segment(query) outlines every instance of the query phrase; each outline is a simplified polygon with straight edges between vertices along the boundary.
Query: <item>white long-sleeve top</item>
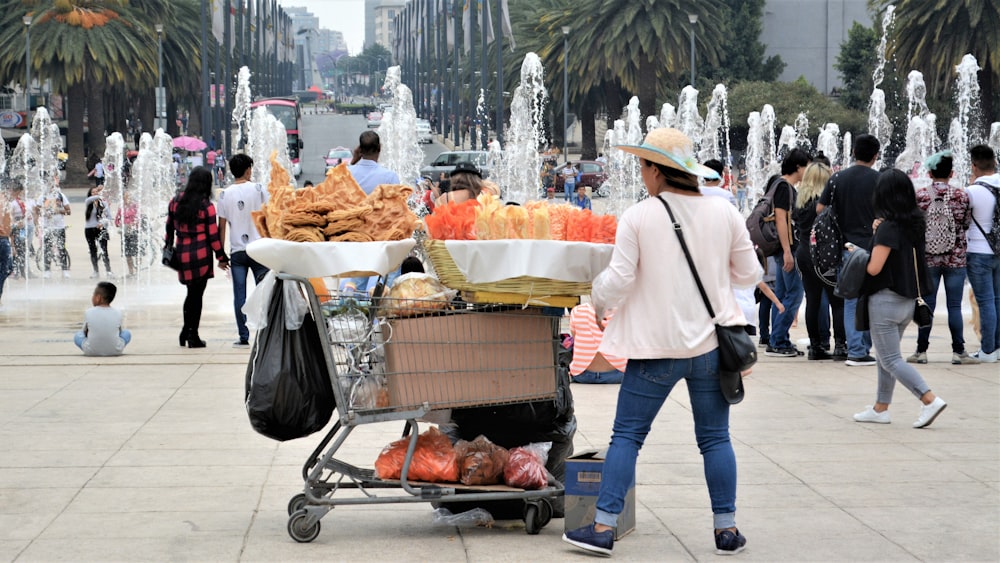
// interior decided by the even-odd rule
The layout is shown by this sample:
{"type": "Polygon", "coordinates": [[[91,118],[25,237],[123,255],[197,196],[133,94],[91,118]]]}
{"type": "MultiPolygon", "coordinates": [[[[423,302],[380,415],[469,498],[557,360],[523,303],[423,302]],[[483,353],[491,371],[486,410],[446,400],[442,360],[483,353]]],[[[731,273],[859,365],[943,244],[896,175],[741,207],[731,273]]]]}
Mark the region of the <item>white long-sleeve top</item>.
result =
{"type": "Polygon", "coordinates": [[[753,286],[762,278],[762,272],[742,216],[734,207],[722,198],[680,195],[665,191],[661,196],[668,202],[682,228],[685,239],[716,315],[715,320],[709,316],[663,203],[650,198],[630,207],[620,218],[611,263],[592,283],[592,301],[602,316],[607,309],[618,308],[606,329],[600,349],[601,353],[633,359],[688,358],[707,353],[718,346],[713,325],[746,324],[745,319],[732,288],[753,286]]]}

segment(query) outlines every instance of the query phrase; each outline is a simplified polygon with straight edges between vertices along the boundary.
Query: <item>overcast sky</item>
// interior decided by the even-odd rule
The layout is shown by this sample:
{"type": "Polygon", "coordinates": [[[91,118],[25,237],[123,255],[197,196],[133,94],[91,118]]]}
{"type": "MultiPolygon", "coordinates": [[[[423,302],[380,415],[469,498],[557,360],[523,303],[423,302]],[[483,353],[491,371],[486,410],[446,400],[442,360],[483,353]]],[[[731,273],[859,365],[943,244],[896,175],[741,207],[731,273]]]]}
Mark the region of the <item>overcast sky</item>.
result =
{"type": "Polygon", "coordinates": [[[365,28],[364,0],[279,0],[279,5],[286,7],[296,6],[305,7],[315,15],[319,17],[320,27],[343,32],[351,56],[360,53],[363,48],[365,28]]]}

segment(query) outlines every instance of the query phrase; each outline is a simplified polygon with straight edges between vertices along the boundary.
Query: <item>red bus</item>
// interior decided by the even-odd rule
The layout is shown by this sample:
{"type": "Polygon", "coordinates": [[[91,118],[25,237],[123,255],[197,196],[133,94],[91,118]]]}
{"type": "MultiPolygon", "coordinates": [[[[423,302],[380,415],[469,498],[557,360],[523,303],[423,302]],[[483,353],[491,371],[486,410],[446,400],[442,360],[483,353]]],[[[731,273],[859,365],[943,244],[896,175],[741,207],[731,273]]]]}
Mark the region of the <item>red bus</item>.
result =
{"type": "Polygon", "coordinates": [[[259,99],[251,103],[251,109],[263,106],[285,127],[287,136],[288,155],[292,164],[292,173],[296,178],[300,176],[302,172],[300,160],[300,151],[303,147],[299,129],[300,111],[299,100],[294,97],[276,97],[259,99]]]}

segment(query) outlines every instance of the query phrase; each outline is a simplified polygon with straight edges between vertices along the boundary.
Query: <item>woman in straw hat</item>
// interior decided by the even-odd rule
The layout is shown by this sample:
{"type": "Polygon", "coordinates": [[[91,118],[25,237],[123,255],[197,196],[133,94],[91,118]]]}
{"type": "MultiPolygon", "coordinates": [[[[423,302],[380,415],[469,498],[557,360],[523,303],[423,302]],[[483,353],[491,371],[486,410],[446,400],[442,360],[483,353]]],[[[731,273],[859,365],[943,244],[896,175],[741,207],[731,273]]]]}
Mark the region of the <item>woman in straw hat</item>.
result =
{"type": "Polygon", "coordinates": [[[662,404],[678,381],[685,379],[693,414],[696,438],[701,453],[713,511],[717,554],[732,554],[742,550],[746,542],[735,526],[736,462],[729,435],[729,405],[720,388],[715,324],[736,325],[745,323],[732,286],[753,286],[760,280],[762,273],[741,214],[722,198],[701,197],[697,178],[718,178],[717,172],[695,162],[692,141],[677,129],[663,128],[651,131],[640,146],[628,145],[617,147],[640,157],[641,176],[651,198],[630,207],[620,219],[612,261],[593,283],[592,300],[599,320],[611,309],[617,309],[600,345],[600,352],[629,359],[620,391],[610,447],[606,458],[594,524],[564,533],[563,540],[591,552],[610,556],[614,541],[613,528],[624,506],[625,493],[634,479],[637,455],[662,404]],[[668,204],[682,231],[708,298],[717,316],[710,318],[664,204],[657,197],[668,204]]]}

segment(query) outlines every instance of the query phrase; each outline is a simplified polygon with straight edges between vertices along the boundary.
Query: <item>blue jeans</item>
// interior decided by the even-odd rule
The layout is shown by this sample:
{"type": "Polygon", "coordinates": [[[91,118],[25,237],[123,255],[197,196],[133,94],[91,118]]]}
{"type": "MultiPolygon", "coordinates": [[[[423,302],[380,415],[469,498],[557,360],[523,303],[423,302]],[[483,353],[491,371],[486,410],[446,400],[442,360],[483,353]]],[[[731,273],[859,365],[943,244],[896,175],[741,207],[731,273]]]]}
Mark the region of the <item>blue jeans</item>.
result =
{"type": "Polygon", "coordinates": [[[2,298],[3,289],[7,278],[12,270],[12,257],[10,241],[8,237],[0,237],[0,298],[2,298]]]}
{"type": "Polygon", "coordinates": [[[624,372],[616,370],[603,372],[597,372],[589,370],[585,370],[581,373],[572,377],[572,382],[584,384],[620,384],[624,376],[624,372]]]}
{"type": "Polygon", "coordinates": [[[234,310],[240,341],[249,341],[249,331],[246,325],[246,315],[241,311],[246,299],[247,278],[249,271],[253,272],[255,283],[259,284],[267,274],[268,269],[248,256],[245,251],[232,252],[230,259],[230,266],[234,297],[234,310]]]}
{"type": "Polygon", "coordinates": [[[776,265],[774,293],[785,307],[785,313],[779,313],[777,306],[772,305],[771,317],[770,346],[775,349],[787,348],[792,346],[789,336],[789,330],[794,320],[803,297],[803,288],[801,276],[797,268],[793,268],[791,272],[785,272],[783,268],[784,260],[782,254],[774,256],[776,265]]]}
{"type": "Polygon", "coordinates": [[[704,472],[709,492],[716,530],[735,526],[735,508],[737,477],[736,462],[729,435],[729,404],[722,395],[719,384],[717,349],[703,355],[685,359],[629,360],[619,393],[611,443],[606,458],[597,504],[595,522],[615,527],[618,515],[623,510],[625,494],[635,478],[636,458],[658,412],[678,380],[685,379],[693,415],[696,440],[703,459],[704,472]]]}
{"type": "MultiPolygon", "coordinates": [[[[844,299],[844,325],[849,358],[862,358],[869,355],[872,345],[872,341],[870,331],[858,331],[855,327],[855,319],[857,307],[857,299],[844,299]]],[[[849,254],[846,250],[843,253],[842,264],[846,262],[849,254]]]]}
{"type": "Polygon", "coordinates": [[[888,289],[883,289],[869,297],[870,332],[877,355],[877,402],[891,405],[894,387],[897,381],[919,399],[930,389],[917,370],[903,359],[900,350],[900,342],[907,326],[913,318],[914,302],[912,298],[902,296],[888,289]]]}
{"type": "MultiPolygon", "coordinates": [[[[962,311],[961,307],[964,284],[966,277],[966,268],[953,268],[934,266],[928,266],[927,269],[930,282],[930,293],[924,298],[933,313],[936,307],[936,300],[938,289],[943,276],[944,281],[948,319],[948,324],[951,336],[952,352],[961,354],[965,352],[962,311]]],[[[917,352],[924,352],[928,349],[931,326],[918,329],[917,352]]]]}
{"type": "Polygon", "coordinates": [[[564,183],[565,201],[571,201],[573,194],[576,190],[576,186],[575,182],[572,183],[568,182],[564,183]]]}
{"type": "MultiPolygon", "coordinates": [[[[74,342],[76,346],[82,350],[86,337],[82,330],[75,333],[74,338],[74,342]]],[[[119,335],[122,339],[126,345],[130,343],[131,337],[131,332],[127,329],[120,329],[119,335]]]]}
{"type": "Polygon", "coordinates": [[[991,353],[1000,348],[1000,329],[997,324],[1000,320],[1000,256],[987,254],[969,253],[967,257],[967,266],[968,276],[980,313],[981,341],[981,350],[985,353],[991,353]]]}

